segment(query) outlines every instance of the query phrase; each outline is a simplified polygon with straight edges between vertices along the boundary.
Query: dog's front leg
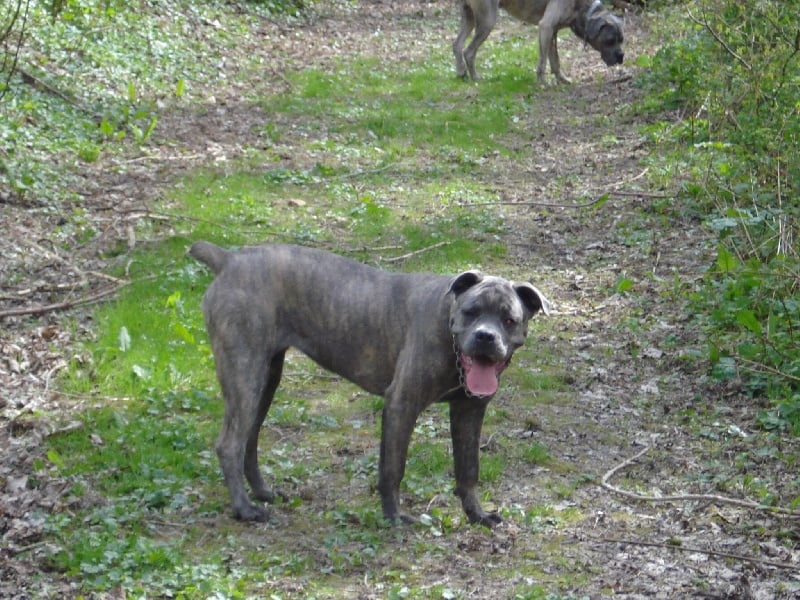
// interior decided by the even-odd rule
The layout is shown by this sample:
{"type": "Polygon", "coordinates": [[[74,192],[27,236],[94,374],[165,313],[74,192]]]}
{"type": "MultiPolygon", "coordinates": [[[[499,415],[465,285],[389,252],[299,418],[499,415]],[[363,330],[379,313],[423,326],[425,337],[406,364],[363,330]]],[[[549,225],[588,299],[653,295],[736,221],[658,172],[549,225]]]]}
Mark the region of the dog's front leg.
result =
{"type": "Polygon", "coordinates": [[[558,82],[568,84],[572,82],[567,77],[563,75],[561,71],[560,62],[557,45],[557,32],[554,32],[551,42],[548,56],[551,70],[558,82]]]}
{"type": "Polygon", "coordinates": [[[456,485],[455,493],[461,500],[463,508],[470,522],[491,527],[501,522],[502,518],[495,512],[486,512],[482,507],[477,494],[477,486],[479,475],[480,434],[488,400],[472,398],[456,399],[450,403],[450,418],[456,485]]]}
{"type": "Polygon", "coordinates": [[[547,60],[550,54],[550,50],[554,39],[555,32],[553,27],[548,24],[543,20],[538,24],[539,34],[539,53],[536,72],[538,81],[543,84],[546,80],[546,74],[547,60]]]}
{"type": "Polygon", "coordinates": [[[417,519],[400,511],[400,485],[404,475],[408,449],[415,423],[420,411],[415,405],[402,397],[401,392],[392,385],[386,395],[385,403],[382,415],[382,427],[379,464],[378,489],[381,497],[383,517],[394,525],[400,521],[412,523],[417,519]]]}

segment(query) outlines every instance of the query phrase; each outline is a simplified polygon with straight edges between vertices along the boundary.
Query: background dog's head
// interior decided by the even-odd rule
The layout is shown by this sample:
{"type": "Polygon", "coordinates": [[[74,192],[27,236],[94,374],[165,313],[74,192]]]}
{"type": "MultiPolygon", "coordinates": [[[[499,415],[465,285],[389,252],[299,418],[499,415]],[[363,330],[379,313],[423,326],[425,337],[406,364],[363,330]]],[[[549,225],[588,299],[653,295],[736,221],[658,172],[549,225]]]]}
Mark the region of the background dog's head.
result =
{"type": "Polygon", "coordinates": [[[585,16],[585,20],[579,19],[573,24],[573,29],[578,36],[582,38],[596,50],[600,52],[602,59],[606,65],[611,66],[623,63],[624,55],[622,48],[623,38],[623,20],[606,9],[599,0],[595,0],[589,8],[585,16]]]}

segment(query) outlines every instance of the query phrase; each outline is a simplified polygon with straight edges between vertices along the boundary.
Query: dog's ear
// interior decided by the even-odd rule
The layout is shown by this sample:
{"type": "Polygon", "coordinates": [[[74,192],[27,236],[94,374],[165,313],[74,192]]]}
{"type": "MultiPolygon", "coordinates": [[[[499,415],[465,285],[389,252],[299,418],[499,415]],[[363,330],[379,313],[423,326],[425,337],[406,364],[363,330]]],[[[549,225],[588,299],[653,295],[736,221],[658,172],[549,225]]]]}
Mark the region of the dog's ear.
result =
{"type": "Polygon", "coordinates": [[[458,296],[483,280],[484,274],[476,270],[473,270],[464,272],[453,278],[449,287],[448,292],[458,296]]]}
{"type": "Polygon", "coordinates": [[[613,37],[618,38],[621,44],[623,37],[624,20],[611,12],[607,12],[602,15],[596,15],[592,16],[587,20],[586,27],[586,39],[591,40],[595,40],[599,38],[604,27],[608,27],[613,29],[614,33],[613,37]]]}
{"type": "Polygon", "coordinates": [[[550,315],[551,304],[547,299],[536,287],[529,283],[514,283],[513,288],[522,302],[527,314],[527,318],[531,317],[541,310],[546,315],[550,315]]]}
{"type": "Polygon", "coordinates": [[[592,17],[588,19],[586,26],[586,39],[590,40],[594,40],[598,38],[599,34],[603,27],[607,22],[604,18],[592,17]]]}

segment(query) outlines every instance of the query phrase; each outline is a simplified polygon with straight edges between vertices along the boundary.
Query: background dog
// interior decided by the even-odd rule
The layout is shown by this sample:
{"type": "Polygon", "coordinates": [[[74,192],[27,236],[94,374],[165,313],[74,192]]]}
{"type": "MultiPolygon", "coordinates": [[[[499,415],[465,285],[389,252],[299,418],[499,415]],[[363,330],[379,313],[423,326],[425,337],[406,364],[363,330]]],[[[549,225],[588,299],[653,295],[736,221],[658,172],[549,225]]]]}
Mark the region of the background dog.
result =
{"type": "Polygon", "coordinates": [[[459,0],[461,15],[461,28],[453,44],[457,74],[461,77],[468,76],[474,80],[478,79],[474,63],[478,48],[486,40],[496,23],[498,10],[502,8],[515,18],[528,23],[538,23],[539,35],[539,56],[536,75],[541,82],[545,79],[546,60],[549,59],[551,70],[559,82],[570,82],[561,72],[557,46],[557,31],[569,26],[575,34],[598,51],[606,64],[611,66],[623,63],[624,53],[621,47],[623,42],[623,21],[604,7],[600,0],[459,0]],[[474,35],[468,47],[464,50],[464,42],[474,29],[474,35]]]}

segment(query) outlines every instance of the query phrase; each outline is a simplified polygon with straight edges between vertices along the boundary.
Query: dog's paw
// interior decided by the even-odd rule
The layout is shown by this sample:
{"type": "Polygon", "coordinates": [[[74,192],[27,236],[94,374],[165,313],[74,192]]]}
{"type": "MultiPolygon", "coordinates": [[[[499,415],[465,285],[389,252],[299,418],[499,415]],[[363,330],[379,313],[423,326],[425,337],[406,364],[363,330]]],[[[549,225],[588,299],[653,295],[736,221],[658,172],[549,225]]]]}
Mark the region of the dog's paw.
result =
{"type": "Polygon", "coordinates": [[[390,514],[384,513],[383,518],[392,527],[404,525],[414,525],[420,523],[419,519],[409,514],[397,511],[390,514]]]}
{"type": "Polygon", "coordinates": [[[269,510],[264,507],[253,504],[249,504],[247,505],[241,506],[234,509],[234,517],[239,520],[246,521],[266,522],[269,518],[269,510]]]}
{"type": "Polygon", "coordinates": [[[503,520],[497,511],[487,512],[482,512],[479,514],[468,515],[471,523],[491,528],[503,522],[503,520]]]}
{"type": "Polygon", "coordinates": [[[277,503],[285,503],[289,501],[289,496],[281,490],[277,489],[275,490],[271,490],[267,488],[265,488],[258,490],[254,490],[253,497],[258,500],[272,504],[277,503]]]}
{"type": "Polygon", "coordinates": [[[409,514],[405,513],[400,513],[398,516],[398,522],[407,525],[414,525],[420,523],[419,519],[409,514]]]}

